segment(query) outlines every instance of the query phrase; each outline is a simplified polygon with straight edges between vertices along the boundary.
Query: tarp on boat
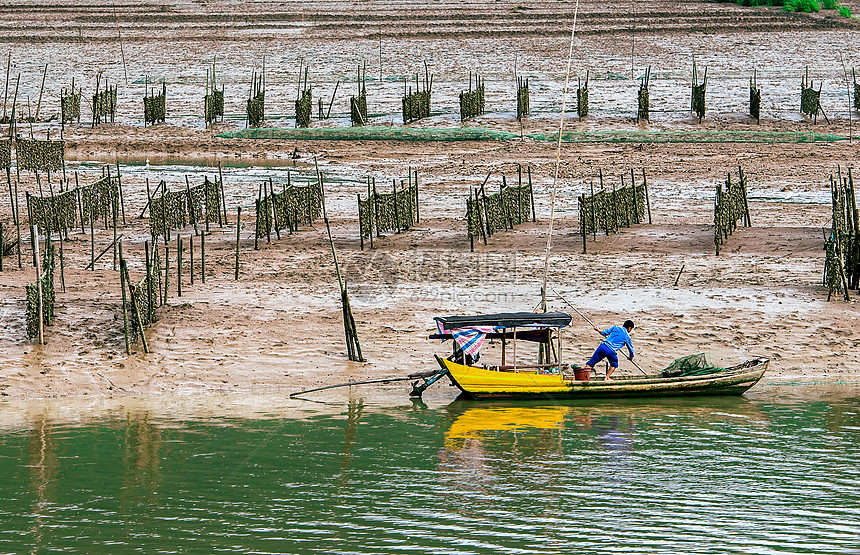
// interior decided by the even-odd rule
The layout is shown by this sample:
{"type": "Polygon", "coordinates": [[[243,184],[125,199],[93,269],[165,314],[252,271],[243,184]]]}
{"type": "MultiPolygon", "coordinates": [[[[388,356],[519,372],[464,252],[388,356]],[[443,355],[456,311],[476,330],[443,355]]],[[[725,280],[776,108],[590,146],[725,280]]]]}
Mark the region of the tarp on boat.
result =
{"type": "Polygon", "coordinates": [[[486,327],[499,328],[530,327],[564,327],[570,324],[572,318],[569,314],[561,312],[543,313],[521,312],[465,316],[450,316],[434,318],[440,328],[440,333],[450,330],[466,328],[486,327]]]}
{"type": "Polygon", "coordinates": [[[547,313],[517,312],[467,316],[435,317],[438,333],[430,336],[431,339],[454,339],[462,351],[473,357],[478,353],[486,338],[513,338],[512,328],[526,328],[516,332],[518,339],[529,341],[544,342],[548,341],[546,328],[560,328],[569,325],[571,318],[570,314],[559,312],[547,313]]]}

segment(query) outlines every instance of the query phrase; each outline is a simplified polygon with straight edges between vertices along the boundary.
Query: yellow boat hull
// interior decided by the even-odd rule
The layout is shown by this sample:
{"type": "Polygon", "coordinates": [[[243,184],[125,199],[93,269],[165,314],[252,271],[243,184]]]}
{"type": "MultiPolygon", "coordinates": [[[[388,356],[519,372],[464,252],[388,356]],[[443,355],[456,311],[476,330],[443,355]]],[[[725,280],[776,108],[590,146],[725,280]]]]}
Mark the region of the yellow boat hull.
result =
{"type": "Polygon", "coordinates": [[[627,397],[686,395],[716,395],[741,394],[756,384],[765,373],[769,360],[764,358],[753,359],[719,373],[702,376],[668,378],[644,376],[640,378],[621,378],[608,381],[575,381],[556,374],[539,374],[532,372],[516,372],[492,370],[455,363],[437,356],[438,363],[447,370],[452,381],[464,394],[473,398],[536,398],[543,397],[566,398],[627,397]]]}

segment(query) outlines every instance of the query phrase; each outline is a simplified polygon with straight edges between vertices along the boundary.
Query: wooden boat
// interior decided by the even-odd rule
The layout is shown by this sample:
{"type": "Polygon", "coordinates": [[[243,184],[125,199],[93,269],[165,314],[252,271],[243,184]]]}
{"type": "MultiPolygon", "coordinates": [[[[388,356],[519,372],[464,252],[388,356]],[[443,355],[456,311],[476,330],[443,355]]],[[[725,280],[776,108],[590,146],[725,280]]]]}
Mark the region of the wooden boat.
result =
{"type": "Polygon", "coordinates": [[[504,313],[472,316],[436,317],[438,331],[431,339],[454,340],[454,354],[446,359],[436,356],[441,370],[421,385],[413,384],[412,396],[420,396],[425,388],[445,375],[467,396],[478,399],[499,398],[594,398],[696,395],[739,395],[751,388],[763,377],[769,362],[768,358],[756,357],[728,368],[718,368],[707,365],[684,372],[662,372],[651,375],[613,378],[607,381],[593,381],[578,368],[571,374],[569,365],[562,363],[562,329],[570,323],[572,317],[565,313],[504,313]],[[488,338],[501,341],[501,364],[493,366],[476,365],[477,349],[474,344],[488,338]],[[541,357],[537,364],[520,364],[517,359],[517,340],[541,343],[541,357]],[[506,360],[506,347],[510,342],[513,346],[513,360],[506,360]]]}
{"type": "Polygon", "coordinates": [[[639,377],[621,377],[606,381],[577,380],[562,374],[539,374],[532,370],[511,371],[463,365],[436,356],[437,360],[442,368],[446,370],[453,384],[469,397],[478,399],[501,398],[537,398],[541,397],[564,398],[633,397],[687,395],[739,395],[751,388],[759,381],[765,372],[769,361],[765,358],[755,358],[713,374],[678,377],[645,376],[639,377]]]}

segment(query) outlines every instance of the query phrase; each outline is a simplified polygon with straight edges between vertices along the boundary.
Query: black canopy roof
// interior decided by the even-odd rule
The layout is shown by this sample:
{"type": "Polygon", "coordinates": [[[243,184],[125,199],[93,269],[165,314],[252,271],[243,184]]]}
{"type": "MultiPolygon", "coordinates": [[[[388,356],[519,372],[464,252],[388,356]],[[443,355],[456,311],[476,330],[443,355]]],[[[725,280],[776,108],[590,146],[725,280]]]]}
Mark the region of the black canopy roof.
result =
{"type": "Polygon", "coordinates": [[[436,317],[436,321],[440,322],[445,330],[473,327],[491,327],[508,328],[529,326],[535,324],[546,326],[561,327],[569,325],[571,321],[571,315],[562,312],[544,313],[521,312],[503,313],[468,316],[458,316],[436,317]]]}

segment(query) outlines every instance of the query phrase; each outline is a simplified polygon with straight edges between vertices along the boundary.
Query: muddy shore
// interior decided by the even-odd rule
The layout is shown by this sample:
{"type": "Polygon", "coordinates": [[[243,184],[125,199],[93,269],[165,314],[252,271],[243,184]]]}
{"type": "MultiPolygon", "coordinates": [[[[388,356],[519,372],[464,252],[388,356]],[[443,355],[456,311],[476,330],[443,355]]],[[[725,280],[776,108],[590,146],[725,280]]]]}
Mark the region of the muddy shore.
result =
{"type": "MultiPolygon", "coordinates": [[[[168,301],[146,333],[152,353],[124,353],[119,277],[108,254],[90,272],[90,233],[73,232],[63,244],[65,292],[58,288],[56,318],[42,347],[24,337],[24,285],[35,280],[25,247],[22,268],[6,257],[0,280],[0,395],[11,398],[219,393],[286,393],[320,385],[400,375],[434,368],[433,353],[448,353],[449,346],[427,340],[437,315],[534,309],[540,299],[556,153],[554,142],[533,140],[440,142],[251,140],[218,138],[217,133],[240,129],[245,75],[265,53],[271,76],[272,127],[292,127],[288,109],[300,56],[313,57],[320,97],[328,99],[361,58],[376,65],[379,27],[352,25],[346,12],[289,21],[272,23],[272,12],[223,17],[227,4],[180,3],[169,9],[186,27],[177,35],[164,35],[155,16],[162,4],[145,5],[120,15],[130,86],[121,85],[119,118],[114,125],[65,127],[67,179],[91,183],[103,163],[120,163],[127,221],[121,232],[133,279],[142,276],[143,241],[149,238],[148,219],[139,217],[146,203],[146,180],[184,187],[184,176],[225,175],[228,223],[206,234],[206,283],[201,283],[199,261],[192,286],[186,265],[181,298],[173,275],[168,301]],[[311,171],[315,159],[330,178],[326,193],[334,243],[349,287],[366,364],[347,362],[334,266],[323,220],[254,248],[253,202],[259,182],[311,171]],[[518,165],[530,167],[535,186],[536,221],[496,235],[470,253],[464,218],[466,197],[491,171],[490,189],[515,179],[518,165]],[[421,221],[413,230],[374,239],[374,249],[360,248],[355,200],[369,175],[385,183],[405,178],[408,167],[419,172],[421,221]],[[198,116],[204,68],[215,54],[228,90],[227,120],[207,131],[198,116]],[[144,76],[168,76],[168,123],[144,129],[141,100],[144,76]],[[237,206],[242,206],[239,281],[233,280],[237,206]],[[217,33],[220,40],[203,40],[202,32],[217,33]]],[[[596,143],[562,145],[549,276],[551,309],[566,310],[569,301],[599,324],[608,326],[632,317],[638,364],[655,370],[686,354],[709,351],[719,364],[761,354],[772,359],[768,376],[775,380],[857,381],[860,377],[860,309],[855,301],[830,300],[823,286],[823,229],[830,218],[829,175],[857,166],[857,141],[835,140],[818,142],[596,143]],[[647,173],[653,221],[589,240],[583,255],[576,201],[602,170],[608,183],[617,183],[632,170],[647,173]],[[737,228],[717,258],[713,243],[713,190],[740,165],[748,177],[752,228],[737,228]]],[[[604,21],[587,5],[574,72],[593,71],[593,113],[585,121],[569,115],[566,130],[814,132],[839,137],[857,136],[856,111],[849,117],[838,47],[857,35],[857,26],[822,14],[803,16],[718,3],[638,2],[635,16],[604,21]],[[649,124],[634,122],[636,79],[630,79],[631,23],[635,24],[635,69],[654,65],[656,111],[649,124]],[[826,85],[821,100],[831,121],[814,124],[798,114],[800,73],[805,65],[826,85]],[[690,56],[709,69],[709,113],[701,124],[681,108],[689,101],[690,56]],[[766,100],[761,125],[745,116],[743,95],[752,68],[757,66],[766,100]],[[709,28],[700,16],[732,13],[723,27],[709,28]]],[[[373,85],[375,125],[398,125],[400,84],[394,77],[418,69],[412,61],[430,58],[439,78],[433,117],[413,126],[457,126],[456,97],[471,69],[488,73],[488,113],[467,124],[523,134],[557,131],[567,49],[566,22],[538,3],[520,18],[514,5],[501,5],[514,23],[498,34],[479,5],[444,4],[416,13],[432,32],[423,34],[402,18],[385,26],[381,66],[367,70],[384,76],[373,85]],[[534,80],[534,113],[521,127],[510,111],[514,62],[534,80]],[[463,14],[472,14],[474,30],[458,44],[463,14]],[[551,32],[538,33],[536,12],[552,20],[551,32]]],[[[95,5],[85,21],[48,4],[37,15],[1,8],[14,67],[22,73],[22,98],[37,99],[40,67],[49,59],[47,113],[57,112],[57,94],[74,76],[91,89],[98,71],[124,84],[114,22],[95,5]],[[29,42],[12,42],[11,22],[31,29],[29,42]],[[49,41],[38,28],[60,21],[49,41]]],[[[586,361],[597,343],[589,325],[577,317],[565,337],[565,358],[586,361]]],[[[314,126],[348,125],[348,93],[340,92],[332,120],[314,121],[314,126]]],[[[13,227],[8,192],[0,195],[0,215],[5,231],[13,227]]],[[[22,172],[18,195],[39,192],[35,178],[22,172]]],[[[56,121],[34,125],[34,136],[60,133],[56,121]]],[[[96,229],[96,245],[108,246],[113,232],[96,229]]],[[[847,68],[860,63],[845,51],[847,68]]],[[[196,231],[190,226],[181,231],[186,240],[196,231]]]]}

